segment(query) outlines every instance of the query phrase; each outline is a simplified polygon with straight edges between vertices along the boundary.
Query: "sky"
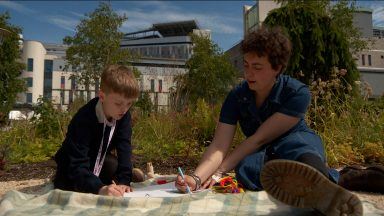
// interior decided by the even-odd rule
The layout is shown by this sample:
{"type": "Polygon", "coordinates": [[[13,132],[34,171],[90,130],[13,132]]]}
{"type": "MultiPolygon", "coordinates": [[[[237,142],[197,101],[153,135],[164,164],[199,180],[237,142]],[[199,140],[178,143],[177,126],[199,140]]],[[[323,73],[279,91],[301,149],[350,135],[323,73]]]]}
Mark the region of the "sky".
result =
{"type": "MultiPolygon", "coordinates": [[[[155,23],[189,20],[192,19],[196,20],[201,29],[211,29],[212,40],[220,46],[224,51],[230,48],[241,40],[243,36],[243,18],[242,11],[244,5],[254,5],[256,1],[180,1],[175,0],[171,1],[110,1],[112,7],[114,11],[121,15],[124,14],[129,18],[123,25],[120,30],[124,33],[141,30],[151,27],[155,23]]],[[[101,1],[8,1],[0,0],[0,13],[9,12],[11,16],[10,23],[23,28],[23,36],[25,40],[36,40],[45,43],[62,43],[62,39],[66,36],[73,36],[75,33],[75,28],[79,24],[80,20],[85,18],[85,14],[93,12],[98,6],[101,1]]],[[[373,12],[373,26],[384,27],[384,1],[378,0],[376,1],[357,1],[359,6],[371,8],[373,12]]]]}

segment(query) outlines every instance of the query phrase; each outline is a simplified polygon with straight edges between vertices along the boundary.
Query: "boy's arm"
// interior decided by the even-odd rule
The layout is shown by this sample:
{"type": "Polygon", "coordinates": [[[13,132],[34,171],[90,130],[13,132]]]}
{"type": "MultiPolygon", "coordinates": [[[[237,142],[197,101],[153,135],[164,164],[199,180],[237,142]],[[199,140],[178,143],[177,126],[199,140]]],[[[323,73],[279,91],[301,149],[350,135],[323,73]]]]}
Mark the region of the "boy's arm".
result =
{"type": "Polygon", "coordinates": [[[65,143],[67,147],[67,153],[69,157],[68,174],[69,178],[74,184],[77,191],[98,194],[100,188],[104,185],[98,177],[93,174],[92,170],[90,170],[90,159],[88,155],[90,146],[91,139],[94,135],[92,131],[91,123],[84,119],[76,115],[68,128],[68,132],[66,136],[65,143]]]}
{"type": "Polygon", "coordinates": [[[131,140],[132,131],[131,122],[131,116],[128,111],[124,116],[119,122],[116,129],[116,133],[114,136],[113,141],[116,147],[118,160],[118,168],[116,174],[118,184],[124,184],[129,186],[132,178],[132,172],[131,153],[132,155],[131,140]]]}

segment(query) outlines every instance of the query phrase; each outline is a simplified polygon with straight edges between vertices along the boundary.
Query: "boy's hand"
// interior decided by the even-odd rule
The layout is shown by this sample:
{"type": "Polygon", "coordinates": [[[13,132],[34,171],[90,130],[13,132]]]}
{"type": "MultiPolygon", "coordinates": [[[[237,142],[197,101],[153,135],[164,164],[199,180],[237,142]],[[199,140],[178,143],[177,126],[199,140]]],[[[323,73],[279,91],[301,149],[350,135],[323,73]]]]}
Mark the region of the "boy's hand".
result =
{"type": "Polygon", "coordinates": [[[192,191],[196,190],[196,183],[194,179],[190,176],[188,175],[184,175],[184,181],[180,175],[178,175],[175,183],[175,187],[180,191],[184,193],[186,192],[186,184],[187,186],[187,183],[191,190],[192,191]]]}
{"type": "Polygon", "coordinates": [[[132,192],[133,191],[131,187],[126,185],[116,185],[119,187],[126,193],[132,192]]]}
{"type": "Polygon", "coordinates": [[[127,190],[131,190],[129,186],[124,185],[120,185],[113,184],[109,185],[104,186],[100,189],[98,194],[101,195],[113,196],[122,197],[126,191],[127,190]]]}

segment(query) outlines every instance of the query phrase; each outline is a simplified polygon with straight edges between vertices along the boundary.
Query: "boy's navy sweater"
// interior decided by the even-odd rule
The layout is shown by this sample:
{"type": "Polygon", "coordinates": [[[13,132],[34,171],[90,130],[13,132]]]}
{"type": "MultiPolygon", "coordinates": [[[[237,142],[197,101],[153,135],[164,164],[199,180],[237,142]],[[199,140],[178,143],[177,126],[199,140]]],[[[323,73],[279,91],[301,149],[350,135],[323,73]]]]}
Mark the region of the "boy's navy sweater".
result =
{"type": "MultiPolygon", "coordinates": [[[[65,140],[55,156],[55,160],[57,164],[57,170],[55,182],[60,182],[60,189],[71,189],[75,191],[91,193],[97,194],[100,188],[104,185],[98,177],[93,174],[94,166],[101,142],[104,124],[99,122],[97,117],[95,108],[98,102],[99,98],[95,98],[90,101],[77,112],[69,124],[65,140]]],[[[131,117],[128,111],[121,119],[116,122],[116,127],[110,144],[107,150],[109,153],[114,147],[117,150],[118,166],[116,174],[117,182],[120,184],[130,185],[132,175],[131,152],[131,136],[132,132],[131,125],[131,117]]],[[[104,138],[104,143],[103,154],[108,141],[109,133],[111,128],[107,126],[104,138]]]]}

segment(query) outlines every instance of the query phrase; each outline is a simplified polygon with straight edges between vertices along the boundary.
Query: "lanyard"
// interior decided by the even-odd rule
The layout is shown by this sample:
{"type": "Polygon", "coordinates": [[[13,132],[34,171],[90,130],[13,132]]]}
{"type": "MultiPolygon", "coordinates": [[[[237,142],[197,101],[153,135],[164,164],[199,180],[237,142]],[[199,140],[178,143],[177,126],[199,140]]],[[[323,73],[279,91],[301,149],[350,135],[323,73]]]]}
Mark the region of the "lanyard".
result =
{"type": "Polygon", "coordinates": [[[102,137],[101,142],[98,153],[95,163],[93,174],[97,176],[99,176],[99,175],[101,171],[102,165],[103,165],[106,154],[107,151],[111,140],[115,129],[116,123],[116,121],[114,121],[110,131],[107,145],[106,149],[103,155],[102,159],[101,160],[102,149],[104,142],[104,136],[106,125],[106,120],[104,120],[103,132],[103,136],[102,137]]]}

